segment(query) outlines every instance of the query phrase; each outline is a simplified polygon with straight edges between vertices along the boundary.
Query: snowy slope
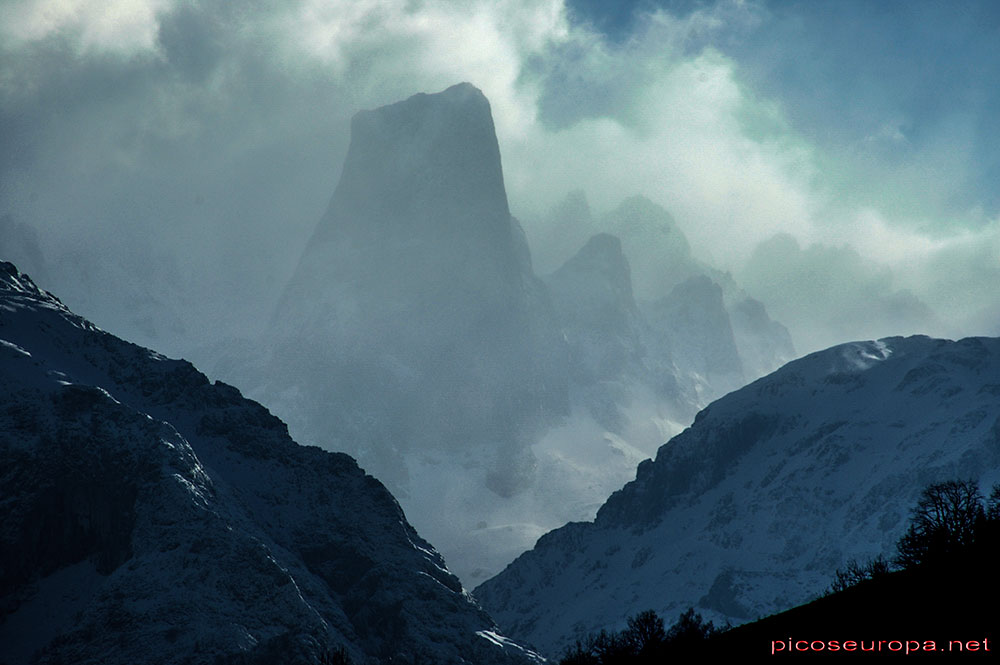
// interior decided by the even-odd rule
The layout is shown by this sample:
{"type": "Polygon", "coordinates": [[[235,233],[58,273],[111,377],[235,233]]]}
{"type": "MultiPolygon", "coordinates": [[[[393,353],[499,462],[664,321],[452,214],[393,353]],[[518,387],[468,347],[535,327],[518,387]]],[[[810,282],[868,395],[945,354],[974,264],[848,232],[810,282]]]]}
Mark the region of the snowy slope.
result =
{"type": "Polygon", "coordinates": [[[316,662],[324,652],[344,647],[355,662],[521,663],[533,657],[501,636],[493,622],[466,594],[439,554],[410,527],[393,496],[349,457],[295,444],[281,421],[228,385],[210,382],[191,365],[125,342],[78,318],[9,263],[0,263],[0,497],[4,518],[0,533],[0,641],[4,663],[113,663],[316,662]]]}
{"type": "Polygon", "coordinates": [[[610,497],[592,523],[573,523],[549,533],[503,572],[474,590],[477,598],[509,633],[553,655],[576,637],[599,628],[622,626],[626,617],[651,607],[669,618],[692,605],[712,618],[741,622],[796,605],[819,594],[846,560],[891,553],[920,491],[931,482],[955,478],[976,478],[992,484],[1000,475],[1000,339],[971,338],[955,342],[914,336],[842,345],[807,356],[711,404],[697,416],[694,425],[661,447],[654,461],[640,463],[635,480],[610,497]]]}

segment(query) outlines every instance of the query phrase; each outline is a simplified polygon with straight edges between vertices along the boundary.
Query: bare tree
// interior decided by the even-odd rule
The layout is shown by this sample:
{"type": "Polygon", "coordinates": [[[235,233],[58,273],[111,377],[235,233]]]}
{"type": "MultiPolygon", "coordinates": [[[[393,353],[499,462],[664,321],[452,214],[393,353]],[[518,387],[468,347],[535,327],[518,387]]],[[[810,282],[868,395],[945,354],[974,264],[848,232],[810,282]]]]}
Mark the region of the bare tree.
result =
{"type": "Polygon", "coordinates": [[[987,501],[987,518],[992,522],[1000,522],[1000,483],[993,486],[990,496],[987,501]]]}
{"type": "Polygon", "coordinates": [[[666,633],[663,620],[652,610],[647,610],[635,616],[628,619],[628,628],[624,631],[623,636],[630,645],[633,652],[639,655],[648,655],[657,652],[661,647],[666,638],[666,633]]]}
{"type": "Polygon", "coordinates": [[[968,548],[975,542],[977,530],[986,517],[983,498],[975,481],[953,481],[932,484],[923,491],[912,516],[909,528],[897,545],[898,554],[895,561],[900,567],[907,568],[931,561],[943,559],[968,548]]]}
{"type": "Polygon", "coordinates": [[[827,593],[836,593],[868,580],[878,579],[886,575],[891,571],[890,564],[883,556],[880,555],[863,565],[856,560],[850,560],[845,569],[836,569],[834,581],[827,593]]]}

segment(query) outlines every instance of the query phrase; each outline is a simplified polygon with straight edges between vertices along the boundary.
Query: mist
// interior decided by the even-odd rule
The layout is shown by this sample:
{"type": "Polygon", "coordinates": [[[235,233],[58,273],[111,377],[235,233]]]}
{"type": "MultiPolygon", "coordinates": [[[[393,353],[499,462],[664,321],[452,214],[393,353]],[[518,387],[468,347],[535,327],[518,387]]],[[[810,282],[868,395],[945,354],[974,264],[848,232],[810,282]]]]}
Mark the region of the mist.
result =
{"type": "MultiPolygon", "coordinates": [[[[992,3],[966,3],[961,13],[936,3],[804,3],[735,1],[619,4],[612,12],[595,3],[534,0],[503,2],[253,2],[125,0],[102,4],[11,0],[0,11],[0,252],[80,314],[122,337],[185,358],[230,381],[234,353],[254,351],[330,203],[348,151],[354,114],[468,80],[484,92],[492,109],[510,211],[524,228],[539,277],[549,277],[595,233],[615,233],[618,206],[637,194],[662,209],[687,241],[683,260],[734,281],[786,328],[799,355],[845,341],[894,335],[927,334],[953,338],[1000,333],[1000,203],[995,186],[1000,167],[997,31],[1000,13],[992,3]],[[569,196],[589,212],[561,216],[569,196]],[[585,219],[586,229],[560,226],[585,219]]],[[[553,502],[537,488],[496,507],[497,523],[521,530],[503,557],[564,520],[586,518],[659,444],[687,422],[657,408],[655,394],[633,395],[630,422],[642,432],[608,438],[609,427],[580,412],[538,438],[534,453],[540,466],[567,457],[567,441],[598,442],[602,450],[565,482],[591,492],[574,510],[523,524],[517,520],[553,502]],[[621,453],[613,475],[589,478],[610,445],[621,453]]],[[[415,496],[406,509],[434,512],[415,496]]],[[[477,532],[497,537],[491,520],[477,532]]],[[[725,284],[719,298],[736,298],[725,284]]]]}
{"type": "MultiPolygon", "coordinates": [[[[996,333],[995,305],[976,284],[991,284],[998,269],[997,197],[992,185],[998,162],[994,78],[998,59],[988,45],[998,17],[989,3],[975,3],[959,14],[934,3],[891,3],[878,13],[864,3],[806,8],[781,2],[668,3],[605,15],[589,5],[547,1],[473,4],[327,3],[250,4],[237,11],[220,2],[120,2],[105,4],[7,2],[2,14],[0,213],[34,230],[48,264],[33,268],[101,324],[180,353],[255,326],[271,309],[332,193],[347,146],[349,118],[356,112],[468,79],[482,89],[493,105],[512,210],[530,232],[572,190],[583,190],[596,212],[607,211],[629,196],[642,193],[671,212],[700,255],[735,273],[754,272],[753,296],[782,311],[801,351],[870,333],[868,329],[821,334],[814,314],[781,305],[805,299],[783,274],[761,275],[753,265],[754,248],[780,234],[792,236],[806,253],[813,246],[856,251],[858,271],[884,270],[889,291],[909,293],[948,323],[928,332],[953,336],[996,333]],[[177,275],[184,338],[144,336],[110,295],[128,282],[148,282],[152,293],[163,278],[128,265],[140,253],[177,275]],[[953,298],[956,281],[977,297],[953,298]],[[66,256],[88,255],[84,267],[66,256]]],[[[895,334],[922,332],[907,315],[870,329],[895,334]]]]}

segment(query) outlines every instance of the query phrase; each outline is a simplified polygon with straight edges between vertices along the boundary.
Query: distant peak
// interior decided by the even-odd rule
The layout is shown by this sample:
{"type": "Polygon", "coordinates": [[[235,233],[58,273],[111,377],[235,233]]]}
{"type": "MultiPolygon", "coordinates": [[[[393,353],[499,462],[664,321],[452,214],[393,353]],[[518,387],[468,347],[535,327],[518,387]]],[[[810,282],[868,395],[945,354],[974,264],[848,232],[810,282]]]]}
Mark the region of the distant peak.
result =
{"type": "Polygon", "coordinates": [[[698,274],[690,277],[680,284],[674,287],[670,295],[671,298],[689,298],[693,297],[699,299],[710,297],[721,301],[722,295],[722,287],[708,276],[703,274],[698,274]]]}
{"type": "Polygon", "coordinates": [[[616,210],[617,214],[631,220],[643,220],[654,221],[659,224],[674,225],[674,220],[672,216],[665,208],[642,195],[634,195],[621,202],[616,210]]]}
{"type": "Polygon", "coordinates": [[[467,82],[462,82],[436,93],[417,93],[404,100],[374,109],[361,111],[355,115],[355,123],[375,117],[392,117],[420,115],[429,111],[435,113],[440,112],[445,109],[463,109],[459,112],[466,114],[478,110],[481,116],[485,110],[485,116],[489,118],[492,130],[492,120],[489,102],[481,90],[467,82]]]}
{"type": "Polygon", "coordinates": [[[36,285],[27,274],[20,272],[18,268],[12,262],[0,261],[0,291],[3,291],[42,296],[48,295],[36,285]]]}
{"type": "Polygon", "coordinates": [[[439,94],[446,95],[451,95],[455,96],[460,95],[474,95],[486,98],[480,89],[468,82],[461,82],[451,86],[439,94]]]}
{"type": "Polygon", "coordinates": [[[623,253],[621,243],[618,237],[607,233],[600,233],[591,237],[583,247],[556,272],[558,273],[575,273],[586,272],[600,274],[627,289],[631,294],[631,281],[629,265],[623,253]]]}
{"type": "Polygon", "coordinates": [[[578,253],[582,256],[599,256],[612,257],[616,258],[622,255],[621,243],[618,237],[607,233],[598,233],[590,238],[585,245],[578,253]]]}
{"type": "Polygon", "coordinates": [[[404,241],[406,237],[429,238],[492,228],[496,235],[510,235],[509,209],[503,182],[500,154],[489,102],[479,89],[468,83],[460,83],[435,94],[420,93],[402,101],[357,113],[352,120],[350,145],[339,183],[326,218],[318,231],[322,237],[338,228],[359,243],[366,234],[394,235],[404,241]]]}

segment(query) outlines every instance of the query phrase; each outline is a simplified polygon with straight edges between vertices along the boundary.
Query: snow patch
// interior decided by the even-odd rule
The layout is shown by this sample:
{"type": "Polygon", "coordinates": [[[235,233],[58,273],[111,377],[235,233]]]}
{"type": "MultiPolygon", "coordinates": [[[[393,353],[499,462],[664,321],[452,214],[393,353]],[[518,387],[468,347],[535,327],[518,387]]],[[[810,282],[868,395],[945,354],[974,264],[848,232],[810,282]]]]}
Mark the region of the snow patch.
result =
{"type": "Polygon", "coordinates": [[[18,345],[3,339],[0,339],[0,347],[10,350],[26,357],[31,357],[31,353],[26,350],[18,345]]]}

